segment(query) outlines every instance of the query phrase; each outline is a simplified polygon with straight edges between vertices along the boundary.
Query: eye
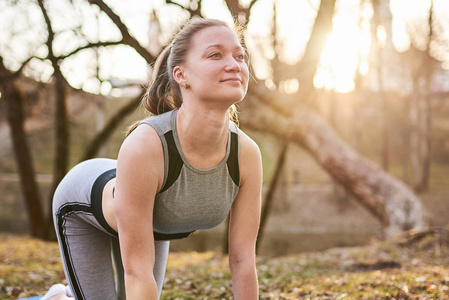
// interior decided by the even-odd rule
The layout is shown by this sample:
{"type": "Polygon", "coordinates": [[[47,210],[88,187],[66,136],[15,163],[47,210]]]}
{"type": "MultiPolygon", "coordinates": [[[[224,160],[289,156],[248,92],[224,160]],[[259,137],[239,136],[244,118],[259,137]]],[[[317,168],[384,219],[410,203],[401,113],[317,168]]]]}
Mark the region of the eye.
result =
{"type": "Polygon", "coordinates": [[[221,58],[221,53],[217,52],[213,52],[215,53],[211,53],[208,57],[213,58],[221,58]]]}
{"type": "Polygon", "coordinates": [[[248,60],[248,56],[244,53],[238,53],[235,57],[236,60],[243,62],[247,62],[248,60]]]}
{"type": "Polygon", "coordinates": [[[245,60],[245,56],[243,53],[241,54],[236,55],[236,59],[240,61],[244,61],[245,60]]]}

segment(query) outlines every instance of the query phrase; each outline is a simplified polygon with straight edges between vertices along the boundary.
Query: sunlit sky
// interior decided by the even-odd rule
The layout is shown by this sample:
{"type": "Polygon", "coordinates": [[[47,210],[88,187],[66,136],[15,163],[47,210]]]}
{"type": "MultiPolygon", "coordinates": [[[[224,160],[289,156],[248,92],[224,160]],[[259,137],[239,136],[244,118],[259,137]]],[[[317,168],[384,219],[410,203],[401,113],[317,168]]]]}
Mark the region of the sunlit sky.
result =
{"type": "MultiPolygon", "coordinates": [[[[365,74],[371,69],[367,58],[371,42],[370,31],[370,20],[373,12],[369,3],[362,7],[359,0],[341,0],[337,2],[333,23],[333,32],[328,36],[321,59],[321,63],[314,80],[315,87],[342,92],[351,91],[354,87],[354,72],[365,74]]],[[[280,59],[292,65],[300,60],[309,36],[319,4],[319,0],[259,0],[253,8],[247,34],[247,42],[256,74],[261,79],[268,79],[270,75],[269,65],[264,57],[271,58],[275,55],[274,50],[269,46],[273,16],[273,1],[276,5],[278,28],[277,38],[282,42],[282,47],[278,52],[280,59]]],[[[101,14],[97,20],[98,8],[93,9],[83,0],[74,0],[76,10],[65,1],[46,0],[54,27],[59,33],[55,41],[56,54],[67,53],[85,43],[78,38],[82,34],[90,40],[116,40],[121,38],[118,30],[106,16],[101,14]],[[67,30],[75,26],[80,26],[78,36],[67,30]]],[[[46,48],[42,44],[46,38],[41,14],[37,5],[30,5],[28,1],[23,1],[19,8],[20,12],[5,9],[3,0],[0,4],[0,31],[5,34],[0,35],[0,52],[11,69],[17,68],[29,55],[46,56],[46,48]]],[[[155,9],[160,19],[163,34],[160,43],[165,43],[189,15],[174,5],[166,5],[164,0],[111,0],[107,2],[122,19],[130,29],[132,34],[145,46],[150,45],[148,32],[150,12],[155,9]]],[[[115,78],[145,81],[148,77],[148,68],[144,60],[133,50],[126,46],[99,49],[99,76],[104,79],[115,78]]],[[[391,0],[390,7],[393,14],[393,43],[397,50],[406,51],[410,45],[406,24],[412,20],[426,21],[431,0],[391,0]]],[[[92,50],[83,51],[63,62],[62,70],[72,85],[93,92],[109,93],[111,86],[108,82],[101,83],[94,77],[97,69],[92,50]]],[[[223,19],[231,24],[232,20],[223,0],[203,0],[203,12],[206,17],[223,19]]],[[[47,80],[53,71],[49,65],[34,59],[26,73],[31,74],[37,69],[42,80],[47,80]]],[[[440,19],[449,20],[449,0],[434,0],[435,12],[440,19]]],[[[292,93],[297,87],[296,83],[289,86],[292,93]]],[[[449,54],[446,54],[445,68],[449,63],[449,54]]],[[[378,30],[378,35],[382,40],[382,30],[378,30]]],[[[178,2],[186,4],[188,0],[178,2]]]]}

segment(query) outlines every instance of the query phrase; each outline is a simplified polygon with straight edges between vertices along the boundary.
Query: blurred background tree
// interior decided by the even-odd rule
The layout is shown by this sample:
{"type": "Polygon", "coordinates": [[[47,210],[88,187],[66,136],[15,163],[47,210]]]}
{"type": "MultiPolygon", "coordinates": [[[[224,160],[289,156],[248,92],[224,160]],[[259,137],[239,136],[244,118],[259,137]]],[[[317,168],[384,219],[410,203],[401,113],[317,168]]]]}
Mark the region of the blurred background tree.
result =
{"type": "Polygon", "coordinates": [[[220,18],[230,22],[237,21],[245,27],[245,44],[250,52],[253,76],[247,98],[240,105],[240,126],[254,134],[271,135],[271,146],[260,143],[263,150],[266,188],[260,238],[261,243],[270,212],[283,201],[286,211],[290,202],[276,189],[300,182],[305,168],[289,168],[288,164],[303,163],[293,154],[303,148],[327,174],[335,186],[338,199],[355,199],[381,226],[381,236],[390,237],[404,230],[424,228],[427,224],[425,210],[417,194],[429,189],[432,155],[432,110],[444,107],[447,96],[448,71],[444,69],[449,63],[447,14],[449,9],[445,2],[435,0],[410,2],[389,0],[316,1],[244,0],[209,1],[193,0],[150,3],[91,0],[51,1],[11,0],[0,3],[3,36],[0,40],[0,93],[1,117],[7,121],[17,163],[15,167],[3,161],[0,166],[19,173],[30,226],[30,233],[36,237],[52,238],[51,198],[55,187],[71,166],[80,161],[99,155],[100,148],[114,148],[101,154],[115,158],[126,126],[142,116],[133,115],[138,107],[145,83],[157,54],[186,20],[195,16],[220,18]],[[33,153],[26,136],[37,130],[34,126],[53,131],[53,138],[45,137],[45,152],[33,153]],[[51,184],[46,193],[40,192],[34,169],[51,175],[51,184]],[[409,14],[404,13],[404,7],[413,7],[409,14]],[[94,121],[88,111],[96,110],[94,121]],[[277,149],[269,155],[265,148],[277,149]]]}

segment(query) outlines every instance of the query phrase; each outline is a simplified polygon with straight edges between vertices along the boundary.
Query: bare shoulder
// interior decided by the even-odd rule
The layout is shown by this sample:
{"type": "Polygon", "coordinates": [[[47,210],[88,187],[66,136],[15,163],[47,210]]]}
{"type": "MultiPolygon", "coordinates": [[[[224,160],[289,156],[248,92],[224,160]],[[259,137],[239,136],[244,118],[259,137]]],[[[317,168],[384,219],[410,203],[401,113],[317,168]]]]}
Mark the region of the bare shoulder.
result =
{"type": "Polygon", "coordinates": [[[262,164],[261,153],[259,147],[256,142],[252,139],[245,133],[239,129],[240,143],[241,146],[239,163],[241,176],[241,184],[244,184],[248,179],[259,181],[262,175],[262,164]]]}
{"type": "Polygon", "coordinates": [[[256,142],[252,139],[244,132],[240,129],[239,128],[239,132],[241,147],[241,155],[260,155],[260,151],[259,147],[256,142]]]}
{"type": "Polygon", "coordinates": [[[148,125],[142,124],[134,129],[125,140],[121,146],[120,153],[138,155],[143,155],[151,153],[156,154],[158,152],[162,152],[162,147],[159,136],[154,128],[148,125]]]}
{"type": "Polygon", "coordinates": [[[155,129],[149,125],[143,124],[132,131],[123,143],[119,151],[117,171],[123,174],[133,174],[142,178],[157,180],[159,187],[163,180],[164,164],[164,159],[162,143],[155,129]]]}

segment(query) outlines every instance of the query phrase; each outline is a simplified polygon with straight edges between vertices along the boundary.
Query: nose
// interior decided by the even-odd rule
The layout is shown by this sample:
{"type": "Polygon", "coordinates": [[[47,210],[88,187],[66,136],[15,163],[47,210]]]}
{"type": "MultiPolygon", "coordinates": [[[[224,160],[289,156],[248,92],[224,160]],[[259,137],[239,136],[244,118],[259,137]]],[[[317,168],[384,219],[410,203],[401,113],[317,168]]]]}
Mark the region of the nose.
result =
{"type": "Polygon", "coordinates": [[[241,71],[241,67],[238,61],[231,55],[230,55],[226,61],[226,71],[233,72],[239,72],[241,71]]]}

